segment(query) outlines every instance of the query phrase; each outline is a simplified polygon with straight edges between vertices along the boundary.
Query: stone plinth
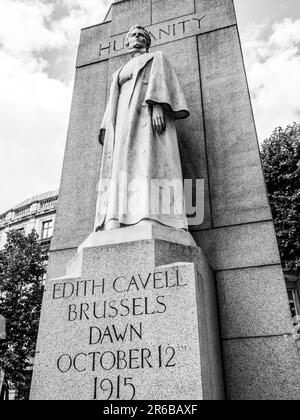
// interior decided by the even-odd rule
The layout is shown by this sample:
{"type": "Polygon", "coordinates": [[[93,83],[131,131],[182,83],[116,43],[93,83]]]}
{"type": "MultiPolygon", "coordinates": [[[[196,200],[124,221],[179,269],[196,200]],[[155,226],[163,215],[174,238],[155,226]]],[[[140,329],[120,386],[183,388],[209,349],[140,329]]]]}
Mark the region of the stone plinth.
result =
{"type": "Polygon", "coordinates": [[[110,245],[124,243],[155,239],[188,246],[197,246],[192,236],[187,231],[172,228],[158,224],[146,223],[143,222],[138,225],[128,227],[109,231],[100,231],[91,233],[88,237],[79,247],[75,256],[67,265],[66,277],[81,277],[83,251],[84,249],[106,245],[110,245]]]}
{"type": "MultiPolygon", "coordinates": [[[[80,276],[48,280],[44,297],[31,394],[31,399],[75,399],[94,400],[119,399],[123,400],[136,399],[144,400],[159,399],[163,400],[190,399],[223,399],[223,385],[214,282],[214,277],[203,253],[197,247],[173,243],[153,238],[117,244],[83,247],[82,254],[80,276]],[[184,255],[191,255],[189,264],[184,255]],[[168,265],[162,266],[164,260],[168,265]]],[[[92,237],[85,243],[89,245],[97,239],[92,237]]]]}
{"type": "MultiPolygon", "coordinates": [[[[293,336],[292,323],[274,228],[259,154],[259,150],[234,9],[233,0],[121,0],[113,3],[105,21],[82,31],[79,48],[72,106],[61,182],[57,215],[48,268],[48,279],[66,276],[65,279],[85,276],[84,253],[100,261],[98,273],[122,273],[128,264],[130,273],[136,272],[136,267],[146,267],[151,271],[160,266],[180,262],[195,263],[198,269],[206,259],[201,250],[205,252],[216,277],[222,344],[222,353],[226,399],[300,399],[300,359],[293,336]],[[93,230],[102,150],[98,143],[98,133],[105,110],[112,74],[128,61],[124,41],[125,33],[137,22],[147,26],[152,35],[152,51],[162,50],[176,71],[191,113],[190,118],[177,123],[177,128],[184,179],[204,180],[204,223],[190,227],[198,249],[176,233],[145,231],[135,232],[135,237],[128,231],[121,234],[124,245],[117,245],[114,237],[91,235],[85,245],[90,248],[84,252],[78,248],[93,230]]],[[[201,300],[207,311],[205,325],[214,325],[218,310],[210,303],[214,298],[207,268],[207,276],[203,276],[206,297],[201,300]]],[[[45,310],[42,317],[41,332],[46,331],[45,310]]],[[[213,337],[200,342],[213,347],[213,337]]],[[[44,344],[39,339],[39,349],[44,344]]]]}

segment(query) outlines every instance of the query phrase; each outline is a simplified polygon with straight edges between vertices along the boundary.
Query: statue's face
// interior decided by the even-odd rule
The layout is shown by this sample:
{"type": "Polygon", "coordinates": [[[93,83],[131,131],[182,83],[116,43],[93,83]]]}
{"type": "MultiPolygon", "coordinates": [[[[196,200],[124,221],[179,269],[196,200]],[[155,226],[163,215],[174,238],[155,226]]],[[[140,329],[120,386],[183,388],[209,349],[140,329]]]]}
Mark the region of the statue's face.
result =
{"type": "Polygon", "coordinates": [[[130,34],[128,38],[128,46],[129,50],[133,50],[135,49],[142,50],[147,48],[147,40],[144,33],[141,29],[134,29],[130,34]]]}

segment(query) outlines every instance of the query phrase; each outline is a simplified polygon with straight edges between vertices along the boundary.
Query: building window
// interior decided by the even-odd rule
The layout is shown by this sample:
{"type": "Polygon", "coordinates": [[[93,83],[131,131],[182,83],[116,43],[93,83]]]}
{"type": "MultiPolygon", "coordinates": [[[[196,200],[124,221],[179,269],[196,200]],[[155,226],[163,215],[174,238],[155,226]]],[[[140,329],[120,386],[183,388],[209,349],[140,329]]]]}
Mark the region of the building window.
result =
{"type": "Polygon", "coordinates": [[[291,312],[293,319],[295,324],[299,323],[300,319],[300,304],[298,291],[296,287],[294,288],[290,288],[288,291],[288,295],[291,312]]]}
{"type": "Polygon", "coordinates": [[[14,229],[16,232],[25,233],[25,227],[20,227],[22,228],[18,228],[14,229]]]}
{"type": "Polygon", "coordinates": [[[51,238],[52,236],[52,220],[50,220],[42,223],[42,231],[41,238],[42,240],[51,238]]]}

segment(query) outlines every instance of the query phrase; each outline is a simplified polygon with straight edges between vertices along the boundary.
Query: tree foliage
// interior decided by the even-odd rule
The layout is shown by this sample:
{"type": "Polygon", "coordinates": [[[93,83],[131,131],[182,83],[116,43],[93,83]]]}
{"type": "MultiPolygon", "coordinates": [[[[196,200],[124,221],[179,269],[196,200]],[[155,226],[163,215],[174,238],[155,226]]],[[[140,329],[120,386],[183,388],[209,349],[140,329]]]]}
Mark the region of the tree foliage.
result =
{"type": "Polygon", "coordinates": [[[37,336],[43,290],[42,281],[45,270],[45,257],[37,240],[38,236],[34,231],[30,234],[26,236],[23,232],[17,231],[9,231],[7,237],[7,242],[5,246],[5,250],[0,256],[0,285],[1,289],[0,300],[0,312],[6,319],[6,327],[7,339],[0,343],[0,366],[5,372],[6,378],[13,383],[17,390],[19,399],[24,399],[28,397],[31,377],[32,363],[34,355],[37,336]]]}
{"type": "Polygon", "coordinates": [[[296,123],[288,126],[284,129],[280,127],[275,130],[269,139],[265,140],[262,146],[261,154],[268,190],[271,207],[274,219],[283,268],[290,271],[299,270],[300,264],[300,222],[299,218],[300,212],[300,125],[296,123]]]}

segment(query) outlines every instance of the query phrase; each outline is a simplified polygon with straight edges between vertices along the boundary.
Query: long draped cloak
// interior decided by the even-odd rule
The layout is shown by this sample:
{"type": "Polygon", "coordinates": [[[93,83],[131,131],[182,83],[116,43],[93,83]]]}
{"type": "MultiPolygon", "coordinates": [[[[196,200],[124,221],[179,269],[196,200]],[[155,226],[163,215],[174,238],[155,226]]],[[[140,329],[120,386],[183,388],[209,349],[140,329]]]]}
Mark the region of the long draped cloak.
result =
{"type": "Polygon", "coordinates": [[[144,54],[131,60],[128,64],[133,70],[131,77],[126,80],[126,64],[114,74],[108,102],[100,131],[100,142],[103,146],[102,162],[98,187],[98,196],[95,223],[95,229],[101,228],[103,224],[111,220],[116,220],[122,225],[133,225],[144,219],[152,219],[164,225],[186,230],[187,224],[184,202],[182,172],[175,124],[175,120],[189,117],[189,112],[184,95],[181,89],[175,72],[162,52],[144,54]],[[161,104],[164,108],[164,112],[166,123],[166,129],[164,133],[159,135],[152,130],[152,104],[161,104]]]}

